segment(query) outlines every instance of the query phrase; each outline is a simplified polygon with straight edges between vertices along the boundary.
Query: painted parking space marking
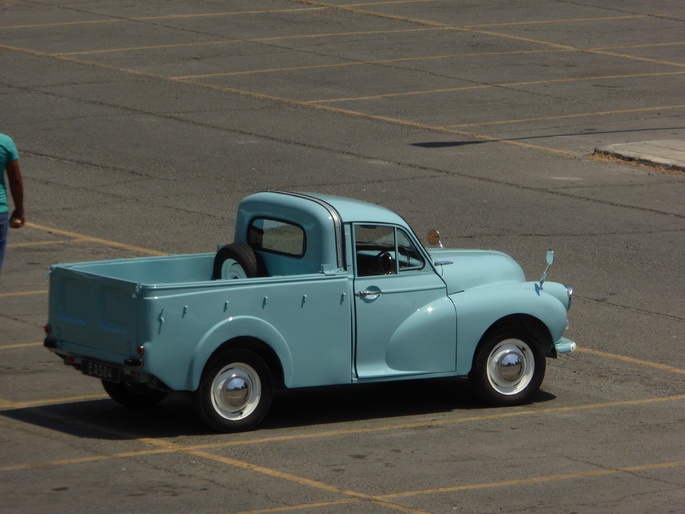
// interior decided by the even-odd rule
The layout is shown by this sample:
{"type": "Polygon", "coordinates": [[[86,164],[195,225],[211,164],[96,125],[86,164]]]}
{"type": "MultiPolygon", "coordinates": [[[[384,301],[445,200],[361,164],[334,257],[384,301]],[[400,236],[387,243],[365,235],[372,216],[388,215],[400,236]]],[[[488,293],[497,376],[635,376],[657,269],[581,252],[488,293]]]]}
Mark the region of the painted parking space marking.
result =
{"type": "MultiPolygon", "coordinates": [[[[339,500],[252,511],[248,512],[273,512],[330,506],[353,502],[368,502],[394,510],[417,513],[425,511],[410,508],[392,501],[397,499],[507,486],[523,486],[529,484],[612,475],[685,466],[685,461],[677,461],[643,464],[629,467],[613,468],[584,472],[561,474],[487,483],[467,484],[439,488],[397,492],[381,495],[372,495],[339,488],[326,483],[259,465],[203,451],[211,446],[207,445],[185,446],[161,440],[143,437],[87,423],[85,424],[102,432],[113,434],[151,445],[154,449],[130,451],[106,455],[97,455],[75,458],[22,464],[0,467],[0,472],[9,472],[39,468],[63,466],[113,459],[134,458],[148,455],[181,453],[224,464],[237,468],[331,493],[347,496],[348,500],[339,500]]],[[[539,411],[525,410],[512,415],[539,414],[570,411],[591,408],[601,408],[678,400],[685,399],[685,395],[676,395],[671,397],[603,403],[581,406],[546,409],[539,411]]],[[[420,424],[412,423],[381,427],[375,429],[394,430],[407,427],[435,425],[436,421],[427,421],[420,424]]],[[[466,421],[498,418],[510,416],[476,416],[448,421],[453,423],[466,421]]],[[[335,435],[374,431],[374,429],[355,430],[331,432],[335,435]]],[[[268,439],[242,441],[243,444],[254,444],[258,441],[262,442],[268,439]]],[[[229,443],[218,443],[210,447],[219,448],[231,445],[229,443]]],[[[51,418],[71,420],[60,415],[50,415],[51,418]]],[[[81,426],[85,425],[82,421],[76,421],[81,426]]],[[[303,438],[308,436],[301,435],[295,438],[303,438]]],[[[274,438],[271,440],[284,440],[281,438],[274,438]]]]}
{"type": "Polygon", "coordinates": [[[49,290],[37,290],[35,291],[26,291],[12,292],[0,293],[0,297],[26,296],[30,295],[47,294],[49,290]]]}
{"type": "Polygon", "coordinates": [[[502,120],[448,125],[445,127],[452,128],[484,126],[523,123],[527,123],[543,121],[551,121],[565,119],[570,119],[586,117],[607,116],[618,114],[627,114],[645,112],[685,109],[685,104],[663,106],[640,108],[580,113],[542,117],[516,119],[510,120],[502,120]]]}
{"type": "Polygon", "coordinates": [[[43,342],[32,342],[28,343],[23,343],[4,345],[0,345],[0,350],[16,349],[18,348],[35,347],[42,346],[43,342]]]}
{"type": "MultiPolygon", "coordinates": [[[[682,467],[683,462],[673,462],[650,464],[628,468],[601,470],[595,472],[568,474],[561,474],[552,476],[540,477],[535,477],[504,482],[496,482],[466,485],[460,485],[439,490],[408,491],[386,495],[374,496],[360,495],[351,491],[356,497],[329,502],[325,502],[273,509],[265,509],[251,512],[272,512],[303,509],[321,507],[342,505],[361,501],[384,500],[390,500],[402,497],[409,497],[430,494],[448,493],[454,491],[460,491],[480,489],[508,486],[517,486],[539,482],[549,482],[555,480],[565,480],[579,478],[591,477],[597,475],[607,475],[619,473],[627,473],[641,471],[649,469],[661,469],[678,467],[682,467]]],[[[646,365],[658,369],[671,372],[681,373],[684,371],[654,363],[628,358],[624,358],[603,352],[585,349],[586,353],[600,357],[612,358],[622,360],[636,364],[646,365]]],[[[118,454],[118,458],[134,458],[141,455],[150,454],[175,453],[181,451],[170,447],[160,447],[148,450],[143,450],[139,452],[129,452],[118,454]]],[[[252,464],[229,460],[222,462],[229,466],[235,466],[236,463],[241,463],[242,469],[250,469],[261,473],[267,471],[271,471],[280,472],[266,468],[254,468],[252,464]]],[[[85,462],[89,461],[101,460],[112,457],[100,455],[81,459],[74,459],[67,464],[74,464],[78,461],[85,462]]],[[[23,408],[39,406],[42,405],[34,402],[26,402],[24,403],[15,403],[13,408],[23,408]]],[[[303,478],[292,475],[284,476],[270,475],[278,478],[282,478],[286,480],[297,480],[303,478]]],[[[74,239],[73,242],[82,241],[91,241],[106,244],[106,240],[99,240],[90,238],[80,240],[74,239]]],[[[203,458],[208,458],[203,451],[198,447],[194,455],[203,458]]],[[[345,114],[361,115],[352,111],[329,109],[333,111],[345,114]]],[[[400,2],[374,2],[376,3],[359,4],[355,4],[360,6],[367,5],[376,5],[400,2]]],[[[551,50],[543,50],[539,52],[573,51],[571,48],[563,50],[559,49],[551,50]]],[[[547,149],[533,145],[524,145],[530,148],[536,148],[551,151],[551,149],[547,149]]],[[[470,133],[457,131],[451,132],[444,131],[447,133],[453,133],[465,135],[470,133]]],[[[488,138],[489,141],[505,142],[507,140],[502,140],[495,138],[488,138]]],[[[262,442],[270,442],[277,438],[265,438],[262,442]]],[[[243,442],[242,444],[256,444],[256,440],[243,442]]],[[[388,506],[392,508],[400,508],[402,507],[391,503],[388,506]]],[[[431,130],[436,130],[441,127],[435,127],[425,126],[431,130]]],[[[458,128],[460,125],[446,127],[449,128],[458,128]]],[[[237,92],[241,94],[251,94],[248,92],[237,92]]],[[[51,462],[49,466],[60,465],[51,462]]],[[[509,123],[512,121],[502,121],[499,123],[509,123]]],[[[589,114],[580,114],[577,116],[586,116],[589,114]]],[[[34,343],[26,343],[26,346],[30,346],[34,343]]],[[[415,3],[415,0],[413,0],[407,3],[415,3]]],[[[5,404],[0,400],[0,406],[5,404]]],[[[23,345],[9,345],[19,347],[23,345]]],[[[287,435],[284,440],[290,439],[287,435]]],[[[322,484],[326,487],[331,487],[326,484],[322,484]]],[[[82,397],[81,398],[86,399],[89,397],[82,397]]],[[[602,404],[608,406],[612,404],[602,404]]],[[[345,495],[345,490],[341,492],[345,495]]],[[[478,126],[476,125],[466,125],[469,126],[478,126]]],[[[213,445],[205,448],[214,447],[213,445]]],[[[99,396],[104,398],[107,396],[99,396]]],[[[253,73],[260,73],[256,71],[253,73]]],[[[479,137],[475,135],[472,137],[479,137]]],[[[432,422],[431,425],[436,423],[432,422]]]]}
{"type": "Polygon", "coordinates": [[[623,473],[633,473],[641,471],[678,467],[685,467],[685,461],[663,462],[662,463],[648,464],[628,467],[609,469],[604,469],[586,472],[555,475],[505,481],[449,487],[418,491],[413,491],[397,493],[385,495],[379,495],[379,498],[389,499],[402,498],[421,495],[435,494],[480,489],[496,487],[502,487],[516,485],[523,485],[544,482],[593,477],[623,473]]]}
{"type": "MultiPolygon", "coordinates": [[[[74,59],[63,55],[53,55],[48,53],[28,50],[0,45],[2,48],[79,63],[85,63],[105,69],[114,70],[130,74],[194,85],[228,93],[237,94],[294,105],[305,105],[330,112],[380,121],[447,134],[453,134],[474,139],[479,141],[499,143],[561,155],[575,156],[574,152],[562,150],[510,139],[493,137],[454,129],[447,126],[441,126],[422,123],[380,115],[375,115],[356,110],[336,108],[324,103],[394,97],[400,95],[433,94],[449,91],[467,90],[472,88],[457,88],[428,91],[420,91],[350,98],[326,99],[305,102],[233,88],[220,87],[189,79],[176,79],[138,71],[74,59]]],[[[464,27],[416,19],[357,9],[356,6],[382,5],[378,3],[369,3],[341,6],[312,2],[300,2],[313,6],[337,9],[391,19],[414,22],[433,29],[458,30],[487,34],[500,38],[518,39],[514,36],[481,30],[488,24],[464,27]]],[[[610,56],[632,58],[634,57],[598,49],[588,49],[532,39],[518,38],[547,48],[589,53],[605,53],[610,56]]],[[[583,80],[589,80],[586,78],[578,79],[535,81],[531,82],[478,86],[473,86],[473,90],[485,87],[543,84],[583,80]]],[[[593,77],[597,79],[610,79],[663,76],[666,74],[635,74],[619,76],[593,77]]],[[[652,59],[636,58],[640,60],[661,64],[682,66],[678,63],[670,63],[652,59]]],[[[290,37],[322,37],[315,33],[290,37]]],[[[546,20],[550,23],[563,23],[565,20],[546,20]]],[[[620,20],[632,17],[613,17],[609,19],[620,20]]],[[[597,21],[605,21],[610,18],[604,17],[597,21]]],[[[683,72],[671,72],[676,75],[683,72]]],[[[579,21],[571,18],[570,22],[579,21]]]]}
{"type": "Polygon", "coordinates": [[[339,68],[344,67],[361,66],[407,62],[421,62],[446,59],[468,57],[501,56],[509,55],[546,54],[552,53],[567,52],[566,50],[555,50],[544,49],[542,50],[528,50],[497,52],[476,52],[452,54],[430,56],[410,57],[377,60],[361,61],[355,61],[336,63],[290,67],[229,72],[168,77],[173,80],[237,76],[257,74],[312,70],[317,69],[339,68]]]}
{"type": "MultiPolygon", "coordinates": [[[[652,470],[681,467],[685,466],[685,461],[668,462],[610,469],[606,469],[584,472],[555,475],[534,477],[523,479],[455,486],[441,488],[393,493],[373,496],[376,499],[389,500],[414,497],[476,490],[500,487],[508,487],[575,479],[591,478],[619,474],[628,474],[652,470]]],[[[281,507],[243,511],[236,514],[259,514],[273,512],[283,512],[308,509],[320,507],[335,506],[341,502],[321,502],[281,507]]]]}
{"type": "Polygon", "coordinates": [[[685,369],[681,369],[666,365],[642,360],[634,358],[586,348],[580,347],[576,350],[582,353],[587,353],[593,355],[609,358],[640,365],[645,366],[680,374],[685,374],[685,369]]]}
{"type": "Polygon", "coordinates": [[[281,14],[285,13],[309,11],[319,11],[325,9],[322,7],[308,7],[304,8],[276,9],[243,11],[228,11],[212,13],[176,14],[157,16],[143,17],[111,18],[96,20],[78,20],[66,22],[58,22],[39,24],[31,24],[0,26],[0,30],[11,30],[33,28],[47,28],[78,25],[109,24],[114,24],[147,21],[180,19],[244,15],[267,14],[277,13],[281,14]]]}
{"type": "Polygon", "coordinates": [[[17,409],[21,409],[37,407],[43,407],[53,405],[59,405],[63,404],[97,400],[108,399],[108,395],[103,393],[101,394],[81,395],[69,397],[56,398],[51,400],[49,399],[45,399],[30,401],[16,402],[4,399],[0,399],[0,410],[17,409]]]}
{"type": "Polygon", "coordinates": [[[47,56],[60,57],[114,53],[149,50],[191,47],[195,47],[250,43],[270,42],[284,40],[292,40],[326,38],[345,37],[350,36],[371,35],[436,31],[455,30],[449,27],[441,28],[420,28],[346,32],[296,35],[288,35],[222,40],[200,42],[154,45],[94,50],[88,50],[73,52],[62,52],[46,53],[47,56]]]}
{"type": "MultiPolygon", "coordinates": [[[[677,402],[685,400],[685,393],[673,396],[609,402],[539,409],[523,409],[500,413],[437,420],[433,419],[424,421],[369,427],[334,430],[304,434],[262,437],[236,441],[223,441],[190,445],[181,445],[145,437],[140,437],[135,434],[114,430],[101,426],[52,414],[47,417],[64,421],[73,421],[81,426],[86,424],[95,430],[127,438],[133,441],[145,442],[168,450],[173,447],[177,451],[201,452],[205,450],[241,446],[260,445],[279,442],[337,437],[435,426],[487,421],[562,413],[577,412],[588,410],[605,409],[670,402],[677,402]]],[[[2,410],[26,408],[35,408],[73,401],[89,401],[109,398],[105,395],[85,395],[53,401],[31,402],[11,402],[0,400],[2,410]]],[[[72,459],[65,459],[22,465],[39,467],[64,465],[71,463],[72,459]]],[[[126,457],[129,452],[110,454],[111,459],[126,457]]],[[[15,467],[0,467],[0,471],[11,471],[15,467]]]]}
{"type": "Polygon", "coordinates": [[[46,226],[30,223],[26,223],[26,226],[41,231],[72,237],[76,240],[93,242],[105,245],[107,246],[119,248],[150,255],[159,256],[163,256],[168,254],[161,252],[141,247],[90,236],[46,226]]]}
{"type": "Polygon", "coordinates": [[[520,86],[543,85],[591,81],[610,80],[633,78],[651,78],[676,75],[684,75],[685,71],[674,71],[670,72],[629,74],[582,77],[577,77],[561,79],[549,79],[541,80],[512,82],[489,84],[480,84],[476,85],[451,88],[445,88],[430,90],[411,91],[355,97],[334,98],[306,101],[300,103],[307,105],[338,102],[346,102],[372,100],[387,98],[392,98],[406,96],[412,96],[428,94],[437,94],[493,88],[522,87],[520,86]]]}
{"type": "Polygon", "coordinates": [[[79,238],[72,238],[74,239],[57,240],[43,241],[20,243],[11,243],[7,245],[7,247],[16,248],[25,247],[44,246],[66,244],[77,242],[84,242],[89,241],[89,239],[79,238]]]}

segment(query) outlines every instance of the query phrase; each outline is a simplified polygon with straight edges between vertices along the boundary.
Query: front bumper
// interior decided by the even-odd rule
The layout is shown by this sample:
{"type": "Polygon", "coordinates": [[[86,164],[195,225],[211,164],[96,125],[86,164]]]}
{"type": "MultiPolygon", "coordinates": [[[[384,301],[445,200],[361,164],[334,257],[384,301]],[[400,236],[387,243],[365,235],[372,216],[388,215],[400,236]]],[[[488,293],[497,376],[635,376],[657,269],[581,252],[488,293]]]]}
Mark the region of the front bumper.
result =
{"type": "Polygon", "coordinates": [[[566,338],[562,338],[554,344],[555,348],[557,354],[561,354],[570,353],[576,350],[576,342],[566,338]]]}

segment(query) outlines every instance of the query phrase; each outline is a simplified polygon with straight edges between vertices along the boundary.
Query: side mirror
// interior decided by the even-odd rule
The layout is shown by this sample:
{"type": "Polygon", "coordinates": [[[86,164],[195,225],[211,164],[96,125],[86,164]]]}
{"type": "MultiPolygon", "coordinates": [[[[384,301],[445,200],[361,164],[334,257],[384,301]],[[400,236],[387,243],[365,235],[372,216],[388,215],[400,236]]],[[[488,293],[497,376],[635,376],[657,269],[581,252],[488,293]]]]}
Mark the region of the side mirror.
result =
{"type": "Polygon", "coordinates": [[[547,251],[546,258],[547,265],[539,282],[539,288],[542,289],[542,287],[546,279],[547,273],[549,269],[554,262],[554,251],[550,249],[550,250],[547,251]]]}

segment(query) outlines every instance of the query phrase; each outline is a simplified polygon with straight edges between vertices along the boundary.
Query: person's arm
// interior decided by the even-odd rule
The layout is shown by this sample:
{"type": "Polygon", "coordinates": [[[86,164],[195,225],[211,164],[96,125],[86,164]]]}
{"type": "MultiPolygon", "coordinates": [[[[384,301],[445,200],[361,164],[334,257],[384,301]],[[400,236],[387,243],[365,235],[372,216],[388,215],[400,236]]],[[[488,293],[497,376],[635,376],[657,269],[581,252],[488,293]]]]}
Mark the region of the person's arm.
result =
{"type": "Polygon", "coordinates": [[[8,182],[14,206],[13,219],[19,219],[20,224],[13,228],[18,228],[24,226],[25,222],[24,201],[24,192],[23,181],[18,160],[14,160],[7,163],[6,168],[8,182]]]}

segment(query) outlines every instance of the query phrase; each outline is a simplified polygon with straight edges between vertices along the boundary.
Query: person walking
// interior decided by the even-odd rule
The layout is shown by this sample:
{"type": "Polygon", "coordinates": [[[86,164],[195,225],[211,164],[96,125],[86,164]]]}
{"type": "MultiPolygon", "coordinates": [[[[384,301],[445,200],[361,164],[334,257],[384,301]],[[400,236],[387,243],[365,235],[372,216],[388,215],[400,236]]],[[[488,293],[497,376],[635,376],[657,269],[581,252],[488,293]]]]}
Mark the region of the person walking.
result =
{"type": "Polygon", "coordinates": [[[14,142],[9,136],[0,133],[0,270],[2,269],[7,241],[8,227],[15,228],[21,228],[25,224],[23,179],[22,178],[18,160],[19,156],[14,142]],[[8,184],[14,207],[13,213],[9,216],[9,204],[7,192],[8,184]],[[7,176],[7,184],[5,180],[5,172],[7,176]]]}

